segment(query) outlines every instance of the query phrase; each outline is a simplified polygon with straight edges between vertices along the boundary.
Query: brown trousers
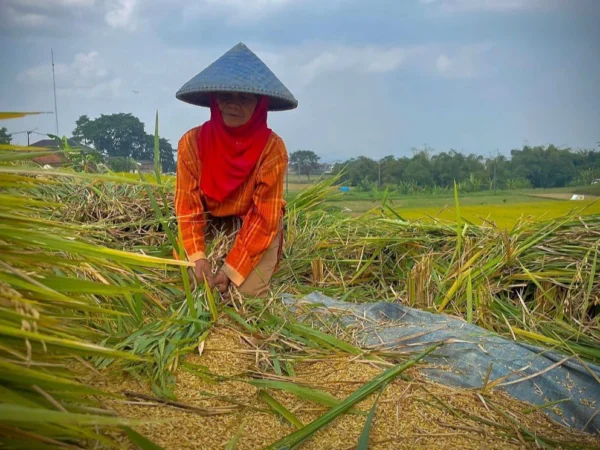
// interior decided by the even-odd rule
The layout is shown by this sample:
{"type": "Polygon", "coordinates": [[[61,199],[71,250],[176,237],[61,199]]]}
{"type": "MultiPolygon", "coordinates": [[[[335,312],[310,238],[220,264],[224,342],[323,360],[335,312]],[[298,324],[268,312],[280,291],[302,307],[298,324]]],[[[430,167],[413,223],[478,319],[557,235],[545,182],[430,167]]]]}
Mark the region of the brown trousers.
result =
{"type": "MultiPolygon", "coordinates": [[[[280,261],[283,242],[283,224],[282,224],[275,238],[262,257],[257,265],[238,288],[239,292],[246,297],[261,297],[268,293],[271,279],[278,267],[280,261]]],[[[236,217],[209,217],[205,233],[205,238],[207,243],[220,233],[224,232],[231,237],[235,238],[241,227],[242,221],[236,217]]],[[[231,239],[233,244],[234,239],[231,239]]]]}

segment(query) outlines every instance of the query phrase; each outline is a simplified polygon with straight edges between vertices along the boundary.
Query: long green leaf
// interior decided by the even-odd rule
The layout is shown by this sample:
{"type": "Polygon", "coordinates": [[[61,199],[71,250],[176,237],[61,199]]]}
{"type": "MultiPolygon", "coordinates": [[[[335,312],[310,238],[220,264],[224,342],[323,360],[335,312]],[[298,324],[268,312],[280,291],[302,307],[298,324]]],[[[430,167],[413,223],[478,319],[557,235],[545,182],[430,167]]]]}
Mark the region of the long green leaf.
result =
{"type": "Polygon", "coordinates": [[[164,450],[163,448],[142,435],[138,433],[130,427],[125,426],[123,428],[129,439],[133,444],[141,450],[164,450]]]}
{"type": "Polygon", "coordinates": [[[208,281],[205,277],[204,282],[204,288],[205,296],[211,316],[213,322],[216,322],[219,314],[217,304],[215,300],[215,297],[208,283],[208,281]]]}
{"type": "Polygon", "coordinates": [[[304,399],[330,407],[338,405],[340,401],[330,394],[320,390],[303,386],[290,382],[256,379],[248,381],[249,384],[262,389],[272,389],[285,391],[304,399]]]}
{"type": "Polygon", "coordinates": [[[469,271],[467,281],[467,321],[470,325],[472,323],[473,315],[473,293],[471,273],[469,271]]]}
{"type": "Polygon", "coordinates": [[[259,393],[259,397],[269,405],[273,410],[284,418],[298,429],[302,428],[305,425],[292,413],[273,397],[262,389],[259,393]]]}
{"type": "Polygon", "coordinates": [[[159,131],[159,121],[158,110],[156,111],[155,120],[154,147],[154,168],[157,184],[162,185],[161,176],[161,172],[162,170],[160,158],[159,131]]]}
{"type": "Polygon", "coordinates": [[[0,173],[13,174],[23,174],[37,176],[49,176],[82,179],[96,181],[103,181],[124,184],[145,185],[156,186],[156,183],[148,181],[139,181],[136,179],[117,175],[95,174],[62,170],[51,169],[47,170],[43,169],[36,169],[23,166],[0,166],[0,173]]]}
{"type": "Polygon", "coordinates": [[[187,261],[166,259],[145,255],[133,253],[66,239],[45,234],[30,232],[23,236],[23,231],[10,227],[0,227],[0,236],[6,236],[20,245],[27,247],[33,244],[42,245],[52,250],[63,251],[67,251],[79,254],[103,258],[134,265],[160,266],[175,265],[191,267],[193,265],[187,261]]]}
{"type": "Polygon", "coordinates": [[[582,310],[582,315],[581,326],[583,326],[583,319],[584,319],[589,307],[591,293],[593,289],[594,284],[597,265],[598,254],[600,249],[600,247],[597,243],[594,250],[594,256],[592,265],[589,276],[588,285],[585,293],[585,297],[584,304],[582,310]]]}
{"type": "Polygon", "coordinates": [[[119,417],[111,417],[87,414],[68,413],[38,408],[32,408],[18,405],[4,404],[0,404],[0,421],[8,423],[58,423],[76,425],[122,425],[125,423],[133,424],[137,422],[119,417]]]}
{"type": "Polygon", "coordinates": [[[118,351],[92,343],[70,339],[60,338],[53,336],[10,327],[4,325],[0,325],[0,335],[22,338],[50,345],[54,345],[72,351],[82,351],[90,355],[116,357],[140,361],[145,359],[130,353],[118,351]]]}
{"type": "Polygon", "coordinates": [[[235,450],[240,439],[246,424],[246,420],[244,419],[240,425],[239,429],[237,431],[232,438],[228,443],[225,449],[226,450],[235,450]]]}
{"type": "Polygon", "coordinates": [[[384,385],[380,391],[377,397],[370,410],[365,422],[363,429],[359,438],[358,444],[356,450],[368,450],[369,446],[369,442],[370,434],[372,423],[379,400],[383,391],[384,385]]]}
{"type": "Polygon", "coordinates": [[[460,205],[458,191],[458,187],[455,180],[454,182],[454,198],[455,202],[456,224],[456,237],[457,235],[456,253],[457,257],[460,256],[462,248],[462,240],[461,219],[462,221],[460,210],[460,205]]]}
{"type": "Polygon", "coordinates": [[[139,287],[127,286],[121,286],[110,284],[100,283],[88,280],[63,277],[51,277],[47,276],[41,280],[43,284],[59,292],[76,293],[85,293],[101,295],[141,293],[145,291],[139,287]]]}
{"type": "Polygon", "coordinates": [[[364,385],[340,403],[314,421],[297,431],[279,440],[265,448],[267,450],[276,450],[295,447],[312,436],[319,430],[328,424],[340,415],[347,411],[354,405],[370,395],[384,384],[389,382],[439,347],[442,344],[437,344],[430,347],[418,355],[403,364],[391,368],[382,373],[369,382],[364,385]]]}
{"type": "Polygon", "coordinates": [[[360,354],[364,353],[361,349],[331,335],[298,323],[286,323],[285,325],[289,330],[298,334],[308,339],[315,339],[318,341],[323,342],[333,347],[352,354],[360,354]]]}

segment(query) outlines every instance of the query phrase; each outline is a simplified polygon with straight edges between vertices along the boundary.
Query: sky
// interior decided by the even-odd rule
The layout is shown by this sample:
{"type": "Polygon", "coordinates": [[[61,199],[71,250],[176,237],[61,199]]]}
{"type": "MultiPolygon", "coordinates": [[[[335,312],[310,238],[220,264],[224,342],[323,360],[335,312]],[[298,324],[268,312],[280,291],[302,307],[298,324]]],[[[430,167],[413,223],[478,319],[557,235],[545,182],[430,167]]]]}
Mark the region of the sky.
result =
{"type": "MultiPolygon", "coordinates": [[[[156,110],[160,115],[160,134],[175,146],[184,132],[208,120],[208,110],[176,100],[175,93],[183,84],[240,41],[257,54],[299,100],[298,110],[269,113],[269,126],[285,140],[289,153],[302,148],[312,150],[328,163],[362,155],[377,159],[389,155],[410,156],[415,148],[427,146],[436,151],[455,150],[489,156],[497,151],[505,155],[524,145],[554,145],[576,148],[599,148],[600,133],[600,0],[132,0],[0,0],[0,111],[54,111],[51,56],[54,51],[59,133],[70,137],[78,117],[125,112],[138,116],[152,133],[156,110]]],[[[49,114],[2,122],[11,132],[35,129],[36,133],[56,133],[55,115],[49,114]]],[[[14,135],[15,143],[27,143],[24,133],[14,135]]],[[[32,142],[44,136],[31,134],[32,142]]]]}

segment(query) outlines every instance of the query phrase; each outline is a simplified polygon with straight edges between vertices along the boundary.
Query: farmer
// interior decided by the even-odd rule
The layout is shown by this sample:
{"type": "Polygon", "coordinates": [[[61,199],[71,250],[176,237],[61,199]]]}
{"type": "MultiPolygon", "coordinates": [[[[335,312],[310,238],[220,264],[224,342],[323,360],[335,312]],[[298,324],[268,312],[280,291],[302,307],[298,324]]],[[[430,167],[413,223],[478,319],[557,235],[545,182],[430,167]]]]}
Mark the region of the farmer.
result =
{"type": "Polygon", "coordinates": [[[178,99],[191,104],[210,108],[210,119],[202,125],[187,131],[179,141],[178,150],[175,208],[187,257],[195,265],[194,272],[199,281],[207,280],[210,287],[226,293],[232,282],[244,296],[263,296],[269,290],[270,280],[278,265],[283,242],[282,223],[284,210],[283,185],[288,162],[287,152],[282,139],[267,127],[268,111],[288,110],[297,107],[297,100],[260,59],[241,42],[185,84],[175,95],[178,99]],[[221,267],[212,267],[206,256],[206,242],[222,230],[236,238],[221,267]]]}

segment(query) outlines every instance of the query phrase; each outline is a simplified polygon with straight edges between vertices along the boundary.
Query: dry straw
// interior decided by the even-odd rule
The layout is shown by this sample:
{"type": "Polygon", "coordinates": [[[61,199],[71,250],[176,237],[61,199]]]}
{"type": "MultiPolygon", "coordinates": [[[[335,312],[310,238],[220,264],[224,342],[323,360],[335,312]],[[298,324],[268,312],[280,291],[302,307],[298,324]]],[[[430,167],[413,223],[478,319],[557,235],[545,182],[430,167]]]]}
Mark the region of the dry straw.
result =
{"type": "MultiPolygon", "coordinates": [[[[588,439],[547,422],[540,412],[493,394],[492,387],[476,396],[428,384],[399,373],[419,357],[359,348],[334,319],[305,314],[303,324],[277,301],[280,292],[301,293],[316,289],[348,301],[396,301],[442,313],[450,312],[505,335],[540,342],[581,360],[599,360],[598,306],[600,286],[597,267],[600,217],[580,218],[576,212],[555,221],[519,224],[509,231],[471,225],[458,216],[455,224],[406,222],[389,205],[356,220],[320,210],[336,179],[320,181],[287,203],[285,260],[275,282],[273,298],[242,301],[233,288],[228,303],[195,282],[183,257],[172,208],[173,180],[160,174],[158,155],[154,176],[79,173],[68,169],[47,171],[27,163],[30,153],[19,147],[2,146],[0,166],[0,430],[6,448],[120,448],[126,440],[141,448],[155,448],[139,431],[170,448],[199,448],[196,429],[219,441],[219,448],[257,448],[306,442],[306,448],[353,448],[365,428],[373,448],[459,446],[470,448],[495,439],[490,446],[590,447],[588,439]],[[367,427],[365,423],[375,392],[387,385],[367,427]],[[127,374],[126,381],[107,382],[106,374],[127,374]],[[138,423],[172,417],[178,422],[138,423]],[[331,385],[326,380],[337,373],[331,385]]],[[[229,235],[214,239],[210,257],[220,261],[232,241],[229,235]]]]}

